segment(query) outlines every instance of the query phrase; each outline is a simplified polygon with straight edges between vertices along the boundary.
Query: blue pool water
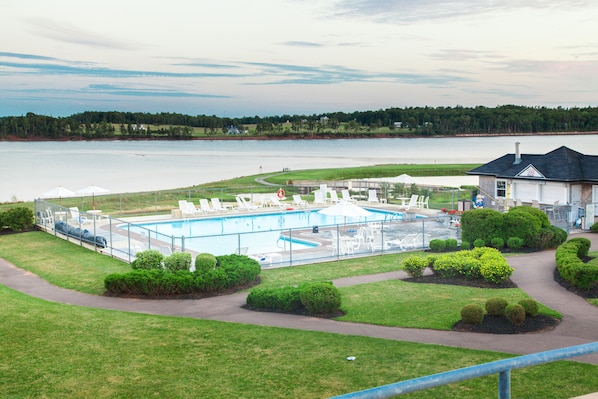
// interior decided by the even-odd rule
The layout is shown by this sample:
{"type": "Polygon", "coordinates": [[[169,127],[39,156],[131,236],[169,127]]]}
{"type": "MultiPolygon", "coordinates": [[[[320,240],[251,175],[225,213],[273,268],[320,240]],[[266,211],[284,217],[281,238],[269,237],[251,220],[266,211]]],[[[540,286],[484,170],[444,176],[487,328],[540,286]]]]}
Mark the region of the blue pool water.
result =
{"type": "Polygon", "coordinates": [[[148,234],[155,238],[169,242],[173,236],[176,245],[181,245],[184,237],[185,248],[201,252],[209,252],[217,255],[233,253],[239,248],[248,248],[248,254],[288,250],[290,244],[294,250],[310,248],[319,244],[295,239],[281,239],[281,230],[296,229],[311,229],[315,226],[325,226],[341,224],[362,223],[381,221],[400,220],[402,215],[398,213],[375,209],[367,209],[371,214],[365,217],[345,218],[341,216],[330,216],[321,214],[316,210],[303,210],[236,215],[227,214],[210,218],[191,219],[145,223],[138,223],[130,226],[131,232],[148,234]]]}

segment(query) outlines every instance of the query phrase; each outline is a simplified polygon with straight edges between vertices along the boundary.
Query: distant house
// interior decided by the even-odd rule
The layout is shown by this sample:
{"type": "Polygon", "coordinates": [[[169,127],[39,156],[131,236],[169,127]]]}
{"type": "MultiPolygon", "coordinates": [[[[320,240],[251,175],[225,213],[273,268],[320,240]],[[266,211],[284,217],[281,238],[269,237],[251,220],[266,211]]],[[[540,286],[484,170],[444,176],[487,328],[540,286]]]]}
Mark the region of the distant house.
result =
{"type": "Polygon", "coordinates": [[[514,154],[507,154],[466,173],[479,176],[480,193],[486,197],[485,205],[497,208],[507,205],[520,203],[552,209],[555,205],[559,206],[570,205],[569,222],[574,221],[588,210],[589,204],[592,218],[596,211],[596,206],[598,202],[598,156],[592,155],[585,155],[564,146],[545,154],[521,154],[519,150],[519,143],[516,143],[514,154]]]}
{"type": "Polygon", "coordinates": [[[227,127],[227,134],[232,135],[240,134],[244,134],[248,132],[232,125],[227,127]]]}

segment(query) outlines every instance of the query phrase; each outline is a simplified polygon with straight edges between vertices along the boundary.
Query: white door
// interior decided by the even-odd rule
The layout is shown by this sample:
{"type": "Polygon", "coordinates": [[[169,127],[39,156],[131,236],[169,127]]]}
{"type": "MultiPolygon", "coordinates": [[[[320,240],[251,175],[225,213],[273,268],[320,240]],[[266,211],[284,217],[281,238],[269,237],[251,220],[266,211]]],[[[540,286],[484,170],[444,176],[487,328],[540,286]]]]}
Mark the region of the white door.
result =
{"type": "MultiPolygon", "coordinates": [[[[546,204],[552,204],[558,200],[561,204],[565,204],[569,202],[567,192],[567,188],[566,184],[562,183],[548,183],[543,185],[541,191],[540,202],[546,204]]],[[[581,197],[581,190],[578,196],[581,197]]]]}
{"type": "Polygon", "coordinates": [[[538,191],[539,185],[537,184],[525,182],[513,182],[512,198],[516,200],[520,200],[524,202],[530,202],[539,198],[538,191]]]}

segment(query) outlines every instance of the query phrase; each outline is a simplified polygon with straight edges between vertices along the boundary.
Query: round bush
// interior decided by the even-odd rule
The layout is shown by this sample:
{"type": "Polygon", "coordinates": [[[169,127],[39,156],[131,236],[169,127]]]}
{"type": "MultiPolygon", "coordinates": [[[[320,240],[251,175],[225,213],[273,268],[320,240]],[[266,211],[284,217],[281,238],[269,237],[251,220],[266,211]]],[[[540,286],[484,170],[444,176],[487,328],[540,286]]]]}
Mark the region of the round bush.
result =
{"type": "Polygon", "coordinates": [[[132,261],[131,265],[132,269],[150,270],[155,269],[162,269],[162,263],[164,256],[162,253],[157,250],[151,250],[147,250],[141,251],[136,254],[136,259],[132,261]]]}
{"type": "Polygon", "coordinates": [[[445,240],[444,239],[445,245],[447,250],[451,250],[452,251],[457,249],[458,247],[458,241],[455,239],[450,238],[445,240]]]}
{"type": "Polygon", "coordinates": [[[188,271],[190,269],[191,263],[192,258],[190,253],[176,252],[168,256],[163,259],[164,267],[167,270],[175,271],[176,270],[184,270],[188,271]]]}
{"type": "Polygon", "coordinates": [[[476,304],[471,304],[464,306],[461,310],[461,317],[463,322],[469,324],[482,324],[484,316],[484,310],[480,305],[476,304]]]}
{"type": "Polygon", "coordinates": [[[471,247],[471,243],[468,241],[462,241],[461,244],[461,249],[466,250],[470,249],[471,247]]]}
{"type": "Polygon", "coordinates": [[[484,247],[486,245],[485,240],[481,239],[476,239],[474,242],[474,247],[477,248],[484,247]]]}
{"type": "Polygon", "coordinates": [[[505,310],[508,305],[508,301],[506,299],[499,297],[494,297],[487,300],[485,304],[485,308],[488,314],[494,316],[505,316],[505,310]]]}
{"type": "Polygon", "coordinates": [[[429,259],[426,257],[415,256],[411,256],[406,258],[403,264],[403,269],[412,277],[421,277],[425,268],[429,265],[429,259]]]}
{"type": "Polygon", "coordinates": [[[310,314],[315,315],[328,314],[336,312],[340,309],[341,301],[340,291],[329,282],[321,282],[319,283],[312,283],[302,286],[300,294],[301,302],[310,314]]]}
{"type": "Polygon", "coordinates": [[[446,246],[446,244],[444,240],[440,239],[434,239],[430,241],[429,245],[431,250],[435,252],[440,252],[445,250],[446,246]]]}
{"type": "Polygon", "coordinates": [[[209,253],[201,253],[196,256],[195,265],[195,272],[207,272],[216,268],[217,262],[217,258],[213,254],[209,253]]]}
{"type": "Polygon", "coordinates": [[[519,304],[509,304],[505,309],[505,315],[508,320],[514,325],[521,325],[525,320],[526,312],[523,306],[519,304]]]}
{"type": "Polygon", "coordinates": [[[503,248],[505,244],[503,239],[499,237],[497,237],[491,239],[491,246],[495,248],[503,248]]]}
{"type": "Polygon", "coordinates": [[[534,300],[530,298],[526,298],[519,301],[518,304],[522,306],[525,310],[526,315],[531,316],[529,317],[534,317],[538,315],[539,311],[538,303],[534,300]]]}
{"type": "Polygon", "coordinates": [[[516,237],[509,237],[507,240],[507,247],[511,249],[519,249],[524,246],[524,241],[522,238],[516,237]]]}

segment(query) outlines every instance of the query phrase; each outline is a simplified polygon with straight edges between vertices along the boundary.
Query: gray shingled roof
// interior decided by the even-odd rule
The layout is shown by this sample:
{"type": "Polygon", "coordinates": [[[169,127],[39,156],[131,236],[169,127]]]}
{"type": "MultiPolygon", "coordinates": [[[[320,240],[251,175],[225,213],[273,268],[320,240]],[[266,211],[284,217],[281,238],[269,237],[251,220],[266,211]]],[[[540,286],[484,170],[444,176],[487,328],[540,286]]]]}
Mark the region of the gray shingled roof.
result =
{"type": "Polygon", "coordinates": [[[507,154],[475,169],[468,171],[467,174],[472,175],[479,175],[494,176],[498,178],[522,178],[540,180],[571,182],[598,182],[598,156],[584,155],[565,146],[563,146],[545,154],[520,154],[521,162],[515,163],[515,154],[507,154]],[[528,167],[531,165],[546,178],[537,177],[516,176],[528,167]]]}

